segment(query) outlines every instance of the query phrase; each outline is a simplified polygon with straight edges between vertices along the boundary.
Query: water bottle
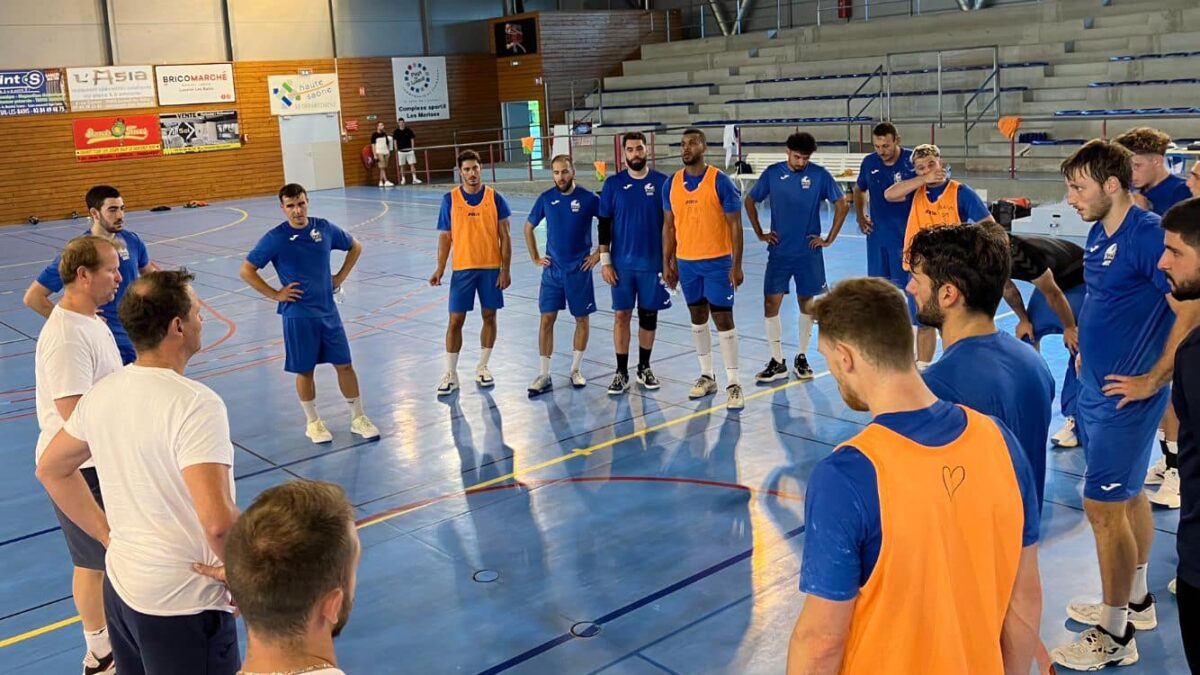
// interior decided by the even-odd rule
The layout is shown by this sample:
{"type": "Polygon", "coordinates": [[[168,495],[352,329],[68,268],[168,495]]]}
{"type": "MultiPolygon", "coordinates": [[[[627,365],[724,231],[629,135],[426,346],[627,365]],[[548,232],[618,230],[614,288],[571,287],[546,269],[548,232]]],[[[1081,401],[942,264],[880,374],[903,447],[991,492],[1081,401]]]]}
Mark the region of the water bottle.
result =
{"type": "Polygon", "coordinates": [[[333,296],[335,303],[339,304],[343,304],[345,300],[345,295],[344,286],[340,286],[334,289],[333,296]]]}
{"type": "Polygon", "coordinates": [[[1061,218],[1062,214],[1058,212],[1052,213],[1050,227],[1053,232],[1058,232],[1061,225],[1061,218]]]}

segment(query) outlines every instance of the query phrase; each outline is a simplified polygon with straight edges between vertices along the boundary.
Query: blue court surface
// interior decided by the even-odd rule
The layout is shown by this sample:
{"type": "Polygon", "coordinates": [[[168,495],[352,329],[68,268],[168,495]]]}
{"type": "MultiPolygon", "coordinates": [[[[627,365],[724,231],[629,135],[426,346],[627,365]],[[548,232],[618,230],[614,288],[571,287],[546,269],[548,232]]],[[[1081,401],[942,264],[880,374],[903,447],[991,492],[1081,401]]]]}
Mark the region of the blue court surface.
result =
{"type": "MultiPolygon", "coordinates": [[[[803,497],[812,466],[868,420],[844,405],[814,346],[809,351],[817,379],[756,388],[752,378],[770,356],[763,334],[761,287],[767,252],[747,228],[746,281],[735,304],[748,405],[736,414],[712,399],[689,401],[686,393],[698,370],[682,298],[661,315],[653,363],[663,388],[614,398],[604,391],[614,368],[608,293],[597,273],[598,311],[583,371],[590,384],[576,391],[568,383],[572,318],[559,318],[552,393],[530,401],[524,389],[537,373],[537,271],[528,260],[520,231],[533,199],[513,196],[513,282],[500,315],[499,337],[491,364],[498,386],[479,391],[471,379],[478,350],[479,316],[469,316],[460,368],[464,388],[442,401],[433,392],[441,373],[448,286],[430,287],[426,280],[435,267],[439,190],[348,188],[312,194],[311,213],[348,228],[366,247],[340,307],[352,344],[367,412],[384,433],[376,443],[350,436],[348,412],[329,366],[318,370],[319,407],[336,440],[321,447],[307,441],[291,375],[284,373],[281,325],[273,304],[245,286],[236,270],[260,234],[284,219],[274,197],[215,203],[204,209],[130,213],[126,226],[146,239],[154,263],[191,268],[204,303],[205,349],[193,359],[188,374],[214,388],[228,404],[236,454],[237,498],[244,509],[263,488],[300,476],[344,485],[361,518],[364,551],[352,619],[338,643],[339,663],[348,673],[782,673],[791,629],[804,599],[796,587],[804,536],[803,497]]],[[[70,562],[47,496],[34,478],[34,342],[43,320],[20,303],[24,289],[67,239],[87,227],[82,219],[0,229],[0,495],[0,673],[77,673],[84,648],[70,595],[70,562]]],[[[1082,452],[1051,450],[1040,563],[1045,601],[1042,638],[1051,649],[1084,628],[1064,619],[1067,601],[1100,596],[1093,537],[1081,507],[1082,452]]],[[[1137,635],[1141,661],[1122,673],[1185,673],[1174,598],[1165,589],[1174,574],[1177,514],[1158,510],[1149,585],[1158,598],[1159,629],[1137,635]]],[[[852,221],[825,256],[830,281],[865,273],[864,243],[852,221]]],[[[796,305],[788,300],[783,313],[787,356],[796,352],[796,305]]],[[[1066,356],[1060,340],[1042,345],[1060,385],[1066,356]]],[[[1003,314],[1001,327],[1011,331],[1015,319],[1003,314]]]]}

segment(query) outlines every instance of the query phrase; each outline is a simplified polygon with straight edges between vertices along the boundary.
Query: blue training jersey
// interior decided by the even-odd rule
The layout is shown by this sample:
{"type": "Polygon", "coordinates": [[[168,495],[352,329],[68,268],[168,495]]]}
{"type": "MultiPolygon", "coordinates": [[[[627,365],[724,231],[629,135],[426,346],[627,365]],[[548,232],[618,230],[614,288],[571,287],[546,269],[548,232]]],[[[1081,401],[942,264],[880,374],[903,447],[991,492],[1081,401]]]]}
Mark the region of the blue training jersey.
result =
{"type": "Polygon", "coordinates": [[[896,183],[915,177],[916,173],[911,159],[912,151],[902,147],[898,160],[889,166],[874,152],[863,158],[857,180],[857,187],[869,195],[869,216],[874,226],[867,239],[876,245],[897,249],[901,249],[913,198],[912,192],[901,202],[888,202],[884,196],[887,189],[896,183]]]}
{"type": "MultiPolygon", "coordinates": [[[[1158,215],[1133,206],[1111,237],[1106,233],[1102,222],[1095,223],[1090,230],[1085,247],[1084,270],[1087,294],[1078,319],[1082,365],[1081,381],[1096,389],[1102,388],[1108,374],[1137,375],[1147,373],[1161,355],[1174,320],[1166,296],[1170,289],[1164,273],[1157,269],[1157,263],[1164,250],[1164,237],[1158,215]]],[[[1110,397],[1114,406],[1120,397],[1110,397]]]]}
{"type": "Polygon", "coordinates": [[[792,259],[818,254],[821,249],[813,249],[809,244],[810,237],[821,235],[820,209],[822,201],[836,202],[843,197],[843,190],[825,167],[810,162],[801,170],[794,172],[785,161],[771,165],[763,172],[748,195],[756,202],[770,201],[770,230],[778,235],[779,243],[768,247],[769,255],[775,259],[792,259]]]}
{"type": "Polygon", "coordinates": [[[1044,360],[1032,347],[1006,332],[998,331],[992,334],[966,338],[955,342],[924,373],[925,382],[940,399],[961,404],[998,419],[1013,433],[1025,453],[1033,472],[1039,507],[1043,501],[1046,463],[1047,436],[1051,420],[1055,386],[1054,380],[1044,360]]]}
{"type": "Polygon", "coordinates": [[[618,271],[625,270],[660,272],[662,267],[662,240],[663,210],[661,196],[669,176],[651,169],[643,179],[635,179],[625,170],[605,180],[600,196],[598,216],[613,219],[610,252],[615,267],[618,271]]]}
{"type": "Polygon", "coordinates": [[[1151,204],[1151,210],[1161,217],[1176,203],[1193,197],[1185,179],[1177,175],[1171,174],[1157,185],[1141,192],[1151,204]]]}
{"type": "Polygon", "coordinates": [[[570,270],[578,269],[586,257],[590,254],[592,246],[592,224],[598,213],[599,199],[594,193],[577,185],[570,193],[563,193],[556,187],[546,190],[536,200],[527,220],[536,227],[545,219],[547,229],[545,253],[555,267],[570,270]]]}
{"type": "MultiPolygon", "coordinates": [[[[114,235],[124,246],[118,249],[121,280],[113,300],[99,307],[99,314],[103,316],[119,344],[123,343],[132,346],[118,316],[118,305],[129,285],[138,278],[140,271],[150,264],[147,247],[138,235],[127,230],[121,230],[114,235]]],[[[37,282],[54,293],[61,291],[64,287],[59,271],[61,252],[37,277],[37,282]]],[[[91,233],[90,228],[80,234],[87,235],[91,233]]]]}
{"type": "Polygon", "coordinates": [[[278,303],[277,312],[287,318],[323,317],[338,314],[333,298],[331,250],[349,251],[354,240],[346,231],[324,219],[310,217],[305,228],[294,228],[286,221],[265,233],[245,259],[260,270],[269,263],[273,265],[282,287],[296,282],[303,295],[296,301],[278,303]]]}

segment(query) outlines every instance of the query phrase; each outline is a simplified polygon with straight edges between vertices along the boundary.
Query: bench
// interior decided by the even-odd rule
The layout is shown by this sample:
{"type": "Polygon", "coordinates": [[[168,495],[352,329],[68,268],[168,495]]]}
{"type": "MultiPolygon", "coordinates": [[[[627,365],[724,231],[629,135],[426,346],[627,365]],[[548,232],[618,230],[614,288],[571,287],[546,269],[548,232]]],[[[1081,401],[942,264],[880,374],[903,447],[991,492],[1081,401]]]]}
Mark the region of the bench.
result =
{"type": "MultiPolygon", "coordinates": [[[[868,153],[823,152],[819,150],[811,156],[811,161],[825,168],[840,183],[852,184],[856,182],[861,163],[868,153]]],[[[737,174],[730,174],[731,178],[737,180],[740,188],[744,191],[746,182],[758,179],[763,171],[769,166],[776,163],[786,161],[786,153],[780,152],[772,153],[750,153],[745,156],[745,161],[752,167],[753,173],[737,174]]]]}

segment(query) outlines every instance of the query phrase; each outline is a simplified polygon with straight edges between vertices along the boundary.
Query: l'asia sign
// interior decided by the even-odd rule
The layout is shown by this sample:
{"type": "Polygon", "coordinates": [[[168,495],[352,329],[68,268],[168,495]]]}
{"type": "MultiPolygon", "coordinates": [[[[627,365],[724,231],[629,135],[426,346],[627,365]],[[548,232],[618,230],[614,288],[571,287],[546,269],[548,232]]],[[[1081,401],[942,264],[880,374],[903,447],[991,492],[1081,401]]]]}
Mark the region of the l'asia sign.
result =
{"type": "Polygon", "coordinates": [[[73,128],[75,154],[78,161],[83,162],[156,156],[162,155],[161,132],[158,115],[135,115],[131,116],[78,119],[74,121],[73,128]]]}

